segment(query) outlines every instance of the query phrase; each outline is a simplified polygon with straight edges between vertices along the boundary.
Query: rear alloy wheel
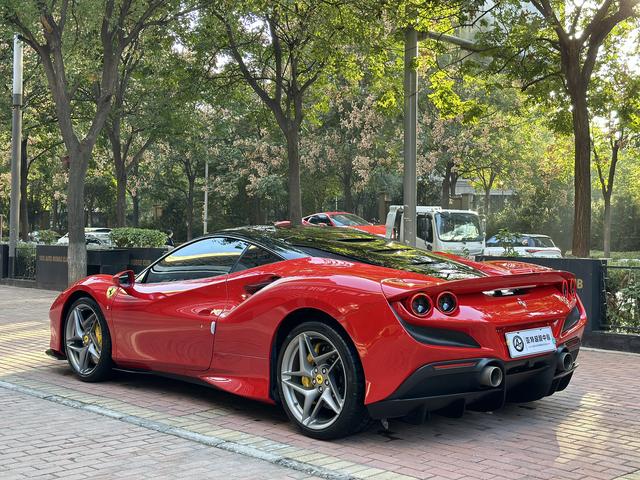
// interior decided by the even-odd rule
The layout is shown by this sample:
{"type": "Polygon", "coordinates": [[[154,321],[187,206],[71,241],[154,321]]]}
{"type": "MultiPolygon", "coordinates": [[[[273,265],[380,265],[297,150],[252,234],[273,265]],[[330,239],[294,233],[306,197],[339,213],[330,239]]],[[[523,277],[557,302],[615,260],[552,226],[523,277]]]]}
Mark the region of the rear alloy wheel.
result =
{"type": "Polygon", "coordinates": [[[368,424],[369,418],[363,404],[364,392],[364,376],[356,353],[337,331],[323,323],[309,322],[299,326],[288,335],[280,352],[278,364],[279,380],[278,384],[280,396],[289,417],[304,433],[314,438],[327,439],[341,437],[358,431],[368,424]]]}
{"type": "Polygon", "coordinates": [[[65,325],[65,350],[68,361],[77,376],[84,381],[92,382],[102,380],[108,377],[111,372],[111,343],[107,324],[97,303],[90,298],[81,298],[72,304],[68,312],[65,325]]]}

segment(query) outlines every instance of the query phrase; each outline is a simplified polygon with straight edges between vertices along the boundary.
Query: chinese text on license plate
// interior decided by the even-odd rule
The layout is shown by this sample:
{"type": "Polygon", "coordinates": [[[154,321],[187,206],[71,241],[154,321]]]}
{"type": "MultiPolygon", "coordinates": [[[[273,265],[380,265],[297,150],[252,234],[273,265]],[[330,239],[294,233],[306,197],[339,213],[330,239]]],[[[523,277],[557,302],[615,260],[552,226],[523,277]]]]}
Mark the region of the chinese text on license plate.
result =
{"type": "Polygon", "coordinates": [[[505,335],[510,355],[513,358],[536,354],[556,350],[555,338],[550,327],[543,327],[538,328],[505,333],[505,335]]]}

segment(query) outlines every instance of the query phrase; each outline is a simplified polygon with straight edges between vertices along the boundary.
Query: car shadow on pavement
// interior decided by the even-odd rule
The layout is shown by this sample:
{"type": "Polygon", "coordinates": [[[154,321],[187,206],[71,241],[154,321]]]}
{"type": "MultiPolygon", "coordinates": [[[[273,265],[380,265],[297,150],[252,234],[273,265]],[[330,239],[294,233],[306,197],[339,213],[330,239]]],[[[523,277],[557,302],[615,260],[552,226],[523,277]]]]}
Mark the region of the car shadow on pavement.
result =
{"type": "MultiPolygon", "coordinates": [[[[482,412],[468,411],[460,418],[450,418],[434,413],[425,423],[417,425],[406,422],[401,419],[391,419],[386,429],[379,421],[374,422],[366,432],[338,441],[347,444],[361,441],[372,442],[413,442],[418,437],[425,440],[446,438],[452,441],[464,439],[470,441],[481,436],[506,429],[512,436],[526,435],[527,430],[535,423],[542,433],[546,431],[552,437],[558,418],[570,416],[581,407],[581,395],[564,395],[562,399],[557,395],[526,404],[507,403],[503,408],[493,412],[482,412]]],[[[204,411],[210,409],[233,416],[233,423],[246,427],[253,422],[261,422],[290,431],[296,431],[281,407],[241,397],[212,387],[157,375],[125,372],[117,372],[112,382],[116,382],[124,390],[151,393],[153,397],[171,398],[179,403],[181,399],[194,406],[198,406],[204,411]]]]}

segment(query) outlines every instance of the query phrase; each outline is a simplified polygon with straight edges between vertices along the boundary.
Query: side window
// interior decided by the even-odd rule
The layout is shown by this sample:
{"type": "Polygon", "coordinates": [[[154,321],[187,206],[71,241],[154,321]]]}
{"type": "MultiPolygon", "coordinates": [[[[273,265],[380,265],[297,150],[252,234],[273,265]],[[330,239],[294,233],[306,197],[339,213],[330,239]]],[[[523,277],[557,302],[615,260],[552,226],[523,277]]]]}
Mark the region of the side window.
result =
{"type": "Polygon", "coordinates": [[[254,245],[250,245],[245,251],[233,269],[234,272],[240,271],[281,261],[282,259],[264,249],[254,245]]]}
{"type": "Polygon", "coordinates": [[[486,246],[489,247],[498,247],[500,246],[500,242],[498,240],[494,235],[493,237],[486,241],[486,246]]]}
{"type": "Polygon", "coordinates": [[[327,215],[322,214],[317,216],[317,223],[319,224],[323,224],[327,226],[332,226],[332,222],[331,221],[327,215]]]}
{"type": "Polygon", "coordinates": [[[212,277],[229,273],[247,246],[247,243],[231,238],[218,237],[203,239],[176,250],[152,267],[147,276],[146,283],[164,282],[212,277]]]}
{"type": "Polygon", "coordinates": [[[403,212],[401,209],[397,209],[395,214],[394,223],[392,234],[392,239],[396,240],[400,240],[401,236],[400,231],[402,227],[402,220],[403,212]]]}
{"type": "Polygon", "coordinates": [[[432,227],[431,216],[427,215],[418,215],[417,220],[417,236],[422,239],[429,243],[433,243],[433,231],[432,227]]]}
{"type": "Polygon", "coordinates": [[[308,222],[315,225],[316,224],[320,223],[318,218],[319,217],[315,215],[310,217],[309,216],[308,222]]]}

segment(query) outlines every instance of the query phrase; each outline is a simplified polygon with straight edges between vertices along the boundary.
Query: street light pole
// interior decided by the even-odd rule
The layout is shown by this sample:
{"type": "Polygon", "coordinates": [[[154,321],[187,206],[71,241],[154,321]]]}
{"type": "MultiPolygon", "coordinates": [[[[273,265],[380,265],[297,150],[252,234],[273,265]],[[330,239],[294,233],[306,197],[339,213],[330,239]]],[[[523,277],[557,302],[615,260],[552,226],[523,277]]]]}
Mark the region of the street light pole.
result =
{"type": "Polygon", "coordinates": [[[23,49],[22,42],[17,34],[14,34],[13,84],[13,101],[12,144],[11,171],[10,219],[9,220],[9,260],[8,271],[9,277],[15,277],[16,259],[16,253],[19,225],[21,162],[21,140],[23,81],[23,49]]]}
{"type": "Polygon", "coordinates": [[[204,197],[203,220],[203,234],[208,234],[208,196],[209,188],[208,184],[209,170],[209,162],[207,157],[205,165],[205,174],[204,197]]]}
{"type": "Polygon", "coordinates": [[[418,50],[418,34],[414,28],[408,28],[405,33],[404,76],[404,169],[403,192],[403,219],[404,223],[403,236],[405,244],[416,246],[416,216],[417,194],[417,117],[418,95],[418,74],[417,70],[418,50]]]}

